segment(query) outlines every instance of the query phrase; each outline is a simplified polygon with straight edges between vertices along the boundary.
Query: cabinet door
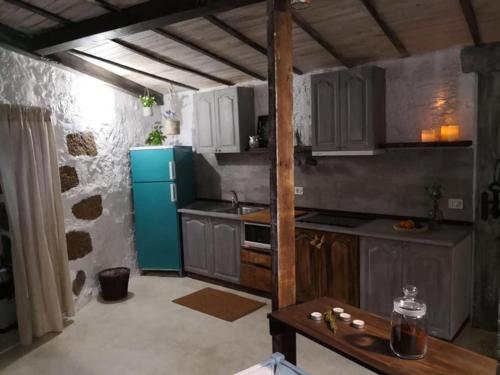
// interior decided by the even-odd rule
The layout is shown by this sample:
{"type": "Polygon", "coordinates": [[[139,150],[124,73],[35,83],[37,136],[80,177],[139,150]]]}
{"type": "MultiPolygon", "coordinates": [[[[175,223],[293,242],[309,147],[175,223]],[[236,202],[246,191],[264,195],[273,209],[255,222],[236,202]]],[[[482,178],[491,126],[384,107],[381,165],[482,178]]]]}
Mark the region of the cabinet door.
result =
{"type": "Polygon", "coordinates": [[[427,305],[427,318],[429,333],[443,338],[452,339],[448,336],[450,329],[451,289],[450,285],[451,281],[451,249],[443,247],[431,246],[419,244],[408,244],[403,259],[403,283],[413,285],[418,288],[418,298],[424,301],[427,305]]]}
{"type": "Polygon", "coordinates": [[[214,101],[214,93],[211,92],[196,94],[195,96],[196,118],[196,134],[197,152],[202,153],[214,153],[217,146],[216,117],[214,101]]]}
{"type": "Polygon", "coordinates": [[[324,258],[324,266],[326,277],[325,289],[321,293],[322,296],[328,296],[355,306],[359,306],[359,244],[358,237],[350,235],[333,233],[327,233],[323,254],[324,258]]]}
{"type": "MultiPolygon", "coordinates": [[[[341,72],[340,77],[341,105],[341,147],[345,149],[360,150],[373,148],[372,119],[371,112],[372,100],[371,96],[372,78],[371,69],[354,69],[341,72]]],[[[386,110],[384,108],[379,110],[386,110]]]]}
{"type": "Polygon", "coordinates": [[[340,104],[339,81],[339,73],[327,73],[313,76],[311,79],[312,99],[312,145],[314,150],[337,150],[340,146],[340,115],[339,108],[340,104]]]}
{"type": "Polygon", "coordinates": [[[392,311],[394,298],[402,295],[402,254],[404,250],[404,243],[398,241],[394,241],[363,237],[361,241],[360,251],[361,269],[361,308],[385,317],[389,317],[392,311]]]}
{"type": "Polygon", "coordinates": [[[229,89],[221,90],[214,92],[215,98],[216,119],[217,129],[217,135],[218,143],[216,148],[216,152],[220,153],[229,152],[240,152],[238,113],[238,91],[234,88],[229,89]]]}
{"type": "Polygon", "coordinates": [[[212,269],[211,262],[212,257],[211,252],[211,235],[209,219],[199,216],[182,215],[183,246],[184,260],[184,266],[187,271],[203,275],[209,275],[212,269]]]}
{"type": "Polygon", "coordinates": [[[213,276],[231,282],[239,282],[240,264],[240,229],[241,223],[238,221],[212,219],[213,245],[213,253],[214,269],[213,276]]]}
{"type": "Polygon", "coordinates": [[[325,282],[325,278],[324,267],[322,267],[322,255],[325,239],[324,233],[317,231],[297,228],[296,233],[296,296],[297,300],[302,302],[314,299],[319,298],[325,282]]]}

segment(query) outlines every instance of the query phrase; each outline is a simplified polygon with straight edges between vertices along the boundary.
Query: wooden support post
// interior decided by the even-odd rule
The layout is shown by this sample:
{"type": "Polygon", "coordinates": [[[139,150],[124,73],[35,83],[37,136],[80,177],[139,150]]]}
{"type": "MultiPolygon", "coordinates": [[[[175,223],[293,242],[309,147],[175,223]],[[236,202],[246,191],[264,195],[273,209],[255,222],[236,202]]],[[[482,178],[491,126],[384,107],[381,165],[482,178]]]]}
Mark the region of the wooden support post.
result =
{"type": "MultiPolygon", "coordinates": [[[[274,311],[296,303],[295,267],[294,171],[293,126],[293,66],[292,19],[289,0],[267,0],[268,8],[268,56],[269,72],[268,76],[270,129],[270,148],[271,170],[270,176],[271,212],[271,237],[273,280],[272,307],[274,311]]],[[[280,352],[292,363],[296,362],[296,341],[295,333],[289,331],[271,330],[273,341],[273,352],[280,352]]]]}

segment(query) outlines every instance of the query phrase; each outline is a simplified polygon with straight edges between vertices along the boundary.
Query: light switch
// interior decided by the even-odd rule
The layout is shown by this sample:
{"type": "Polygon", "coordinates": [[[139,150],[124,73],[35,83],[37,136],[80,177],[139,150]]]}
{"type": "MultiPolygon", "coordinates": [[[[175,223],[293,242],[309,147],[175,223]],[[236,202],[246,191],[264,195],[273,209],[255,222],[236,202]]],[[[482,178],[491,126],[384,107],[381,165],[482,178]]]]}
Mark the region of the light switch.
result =
{"type": "Polygon", "coordinates": [[[462,210],[463,208],[463,200],[461,199],[448,199],[448,208],[451,209],[455,209],[462,210]]]}
{"type": "Polygon", "coordinates": [[[295,190],[295,195],[303,195],[303,187],[297,187],[296,185],[295,190]]]}

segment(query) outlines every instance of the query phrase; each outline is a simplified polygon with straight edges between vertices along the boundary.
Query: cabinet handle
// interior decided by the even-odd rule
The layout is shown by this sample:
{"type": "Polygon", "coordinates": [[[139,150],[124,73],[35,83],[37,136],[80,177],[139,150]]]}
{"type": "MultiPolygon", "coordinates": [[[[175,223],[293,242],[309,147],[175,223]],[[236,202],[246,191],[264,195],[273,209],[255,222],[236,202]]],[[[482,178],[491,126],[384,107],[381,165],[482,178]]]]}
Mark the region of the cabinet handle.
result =
{"type": "Polygon", "coordinates": [[[169,163],[169,171],[171,181],[176,179],[176,169],[175,162],[171,161],[169,163]]]}
{"type": "Polygon", "coordinates": [[[171,198],[171,202],[177,202],[177,195],[176,184],[171,184],[170,187],[171,198]]]}

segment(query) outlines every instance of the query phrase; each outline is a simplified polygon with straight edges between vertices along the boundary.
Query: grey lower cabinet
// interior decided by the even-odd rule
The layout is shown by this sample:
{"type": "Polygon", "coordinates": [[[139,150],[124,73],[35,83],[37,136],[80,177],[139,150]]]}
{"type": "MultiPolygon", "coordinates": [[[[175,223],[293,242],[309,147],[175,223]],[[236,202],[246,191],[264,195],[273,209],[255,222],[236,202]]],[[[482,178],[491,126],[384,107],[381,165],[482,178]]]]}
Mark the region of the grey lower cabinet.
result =
{"type": "Polygon", "coordinates": [[[249,136],[255,133],[254,114],[254,96],[252,88],[236,87],[195,94],[195,113],[196,117],[195,138],[195,148],[198,153],[236,153],[244,151],[248,144],[249,136]]]}
{"type": "Polygon", "coordinates": [[[240,275],[240,230],[241,224],[239,220],[230,220],[187,214],[182,214],[182,221],[183,250],[184,258],[184,269],[190,272],[235,283],[239,283],[240,275]]]}
{"type": "Polygon", "coordinates": [[[311,80],[312,92],[312,139],[313,153],[318,156],[325,155],[339,155],[343,153],[354,154],[359,153],[360,155],[374,153],[378,146],[385,142],[385,71],[375,66],[366,66],[348,70],[324,73],[312,76],[311,80]]]}
{"type": "Polygon", "coordinates": [[[393,299],[402,295],[402,287],[407,284],[416,285],[419,291],[418,297],[426,302],[429,333],[434,336],[449,340],[453,338],[469,315],[471,307],[471,237],[469,236],[453,247],[439,246],[366,237],[361,237],[360,244],[360,302],[361,308],[385,317],[390,318],[393,306],[393,299]]]}

